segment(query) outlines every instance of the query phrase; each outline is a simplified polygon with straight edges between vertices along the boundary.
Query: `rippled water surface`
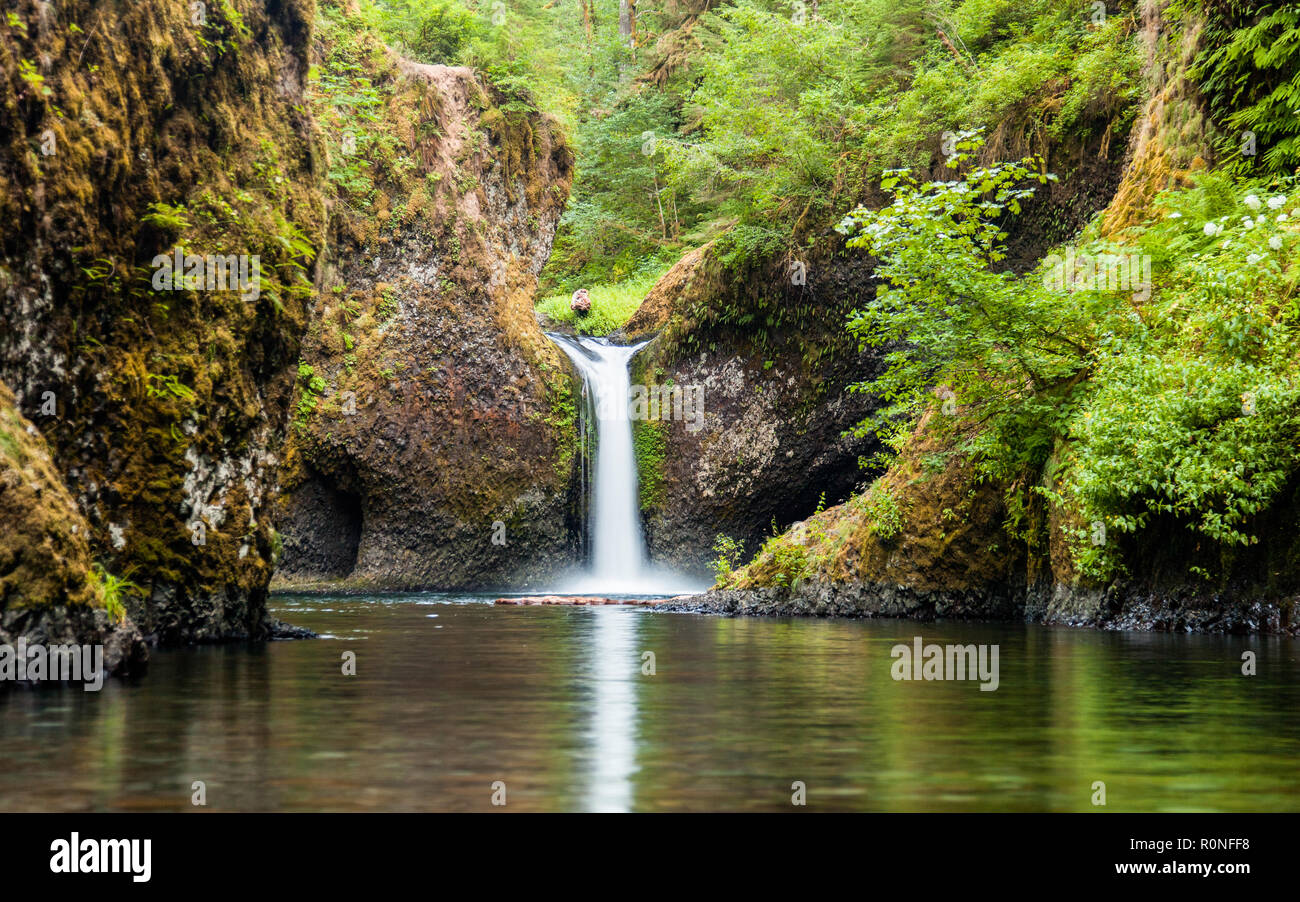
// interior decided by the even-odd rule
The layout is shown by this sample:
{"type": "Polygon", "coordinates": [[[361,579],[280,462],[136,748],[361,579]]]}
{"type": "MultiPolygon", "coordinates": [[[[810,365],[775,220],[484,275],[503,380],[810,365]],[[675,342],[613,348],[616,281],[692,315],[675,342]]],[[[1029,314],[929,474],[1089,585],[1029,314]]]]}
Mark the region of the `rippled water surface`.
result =
{"type": "Polygon", "coordinates": [[[0,810],[191,810],[192,781],[205,782],[209,810],[492,810],[493,783],[504,781],[508,810],[790,810],[792,782],[803,781],[810,810],[1091,810],[1092,782],[1105,781],[1109,810],[1298,810],[1300,802],[1300,643],[1275,639],[1109,633],[1024,626],[715,618],[620,608],[495,607],[483,599],[428,595],[378,598],[274,598],[275,614],[328,636],[319,640],[155,651],[148,675],[132,683],[110,682],[99,694],[66,688],[10,691],[0,698],[0,810]],[[895,682],[889,649],[919,634],[928,642],[999,644],[1000,688],[982,693],[975,682],[895,682]],[[1241,655],[1251,649],[1258,655],[1258,675],[1241,675],[1241,655]],[[356,652],[356,676],[340,673],[345,651],[356,652]],[[656,673],[644,673],[650,651],[656,673]]]}

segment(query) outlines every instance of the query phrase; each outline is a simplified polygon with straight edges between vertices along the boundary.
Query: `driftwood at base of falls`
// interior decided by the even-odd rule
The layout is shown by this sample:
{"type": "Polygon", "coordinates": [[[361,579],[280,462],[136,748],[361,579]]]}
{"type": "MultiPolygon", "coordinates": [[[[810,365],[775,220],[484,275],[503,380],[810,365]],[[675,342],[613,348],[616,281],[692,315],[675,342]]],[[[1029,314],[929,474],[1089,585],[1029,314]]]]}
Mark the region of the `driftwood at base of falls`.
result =
{"type": "Polygon", "coordinates": [[[596,596],[578,596],[542,595],[540,596],[524,596],[508,598],[499,598],[495,600],[495,604],[502,605],[572,605],[576,606],[591,605],[654,605],[673,601],[673,598],[655,599],[618,599],[596,596]]]}

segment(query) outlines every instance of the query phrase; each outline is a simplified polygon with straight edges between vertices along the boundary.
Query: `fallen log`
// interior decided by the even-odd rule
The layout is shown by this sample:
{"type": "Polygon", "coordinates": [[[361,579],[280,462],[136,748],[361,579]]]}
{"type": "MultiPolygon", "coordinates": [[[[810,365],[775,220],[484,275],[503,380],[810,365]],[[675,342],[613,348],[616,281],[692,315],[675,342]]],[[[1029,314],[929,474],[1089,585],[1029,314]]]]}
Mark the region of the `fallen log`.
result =
{"type": "Polygon", "coordinates": [[[651,605],[662,603],[671,599],[617,599],[606,597],[592,596],[539,595],[541,596],[524,596],[504,598],[497,598],[494,603],[500,605],[651,605]]]}

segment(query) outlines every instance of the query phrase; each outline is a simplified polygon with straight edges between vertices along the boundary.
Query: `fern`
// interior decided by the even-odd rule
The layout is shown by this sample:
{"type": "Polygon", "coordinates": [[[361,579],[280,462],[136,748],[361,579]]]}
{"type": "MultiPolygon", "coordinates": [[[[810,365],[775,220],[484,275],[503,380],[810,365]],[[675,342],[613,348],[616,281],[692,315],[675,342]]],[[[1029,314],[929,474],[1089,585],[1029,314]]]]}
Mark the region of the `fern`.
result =
{"type": "Polygon", "coordinates": [[[1227,0],[1209,5],[1203,48],[1191,70],[1208,102],[1213,119],[1224,133],[1216,148],[1232,170],[1240,174],[1261,168],[1267,172],[1285,172],[1300,164],[1300,92],[1300,9],[1290,2],[1247,2],[1227,0]],[[1246,133],[1254,134],[1253,143],[1244,139],[1246,133]]]}

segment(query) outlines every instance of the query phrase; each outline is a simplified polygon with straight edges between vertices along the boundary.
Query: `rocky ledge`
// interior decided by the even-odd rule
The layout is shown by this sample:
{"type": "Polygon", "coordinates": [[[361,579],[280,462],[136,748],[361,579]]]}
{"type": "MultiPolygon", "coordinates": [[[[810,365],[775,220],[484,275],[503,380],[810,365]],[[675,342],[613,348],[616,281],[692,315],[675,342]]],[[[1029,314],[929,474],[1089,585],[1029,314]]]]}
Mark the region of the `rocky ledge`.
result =
{"type": "Polygon", "coordinates": [[[832,583],[808,582],[794,588],[776,587],[711,591],[666,600],[661,609],[679,612],[766,616],[832,616],[862,618],[886,617],[925,620],[940,618],[1020,620],[1024,611],[1024,598],[976,589],[949,592],[921,590],[905,586],[859,583],[832,583]]]}
{"type": "Polygon", "coordinates": [[[663,600],[657,608],[664,611],[731,615],[877,618],[994,620],[1115,630],[1227,634],[1268,633],[1300,637],[1300,622],[1293,614],[1296,599],[1268,601],[1247,597],[1236,599],[1220,595],[1206,596],[1184,591],[1157,592],[1137,586],[1117,585],[1104,590],[1071,589],[1063,586],[1036,588],[1026,592],[958,591],[925,591],[903,586],[860,583],[806,583],[792,590],[784,587],[713,591],[663,600]]]}

